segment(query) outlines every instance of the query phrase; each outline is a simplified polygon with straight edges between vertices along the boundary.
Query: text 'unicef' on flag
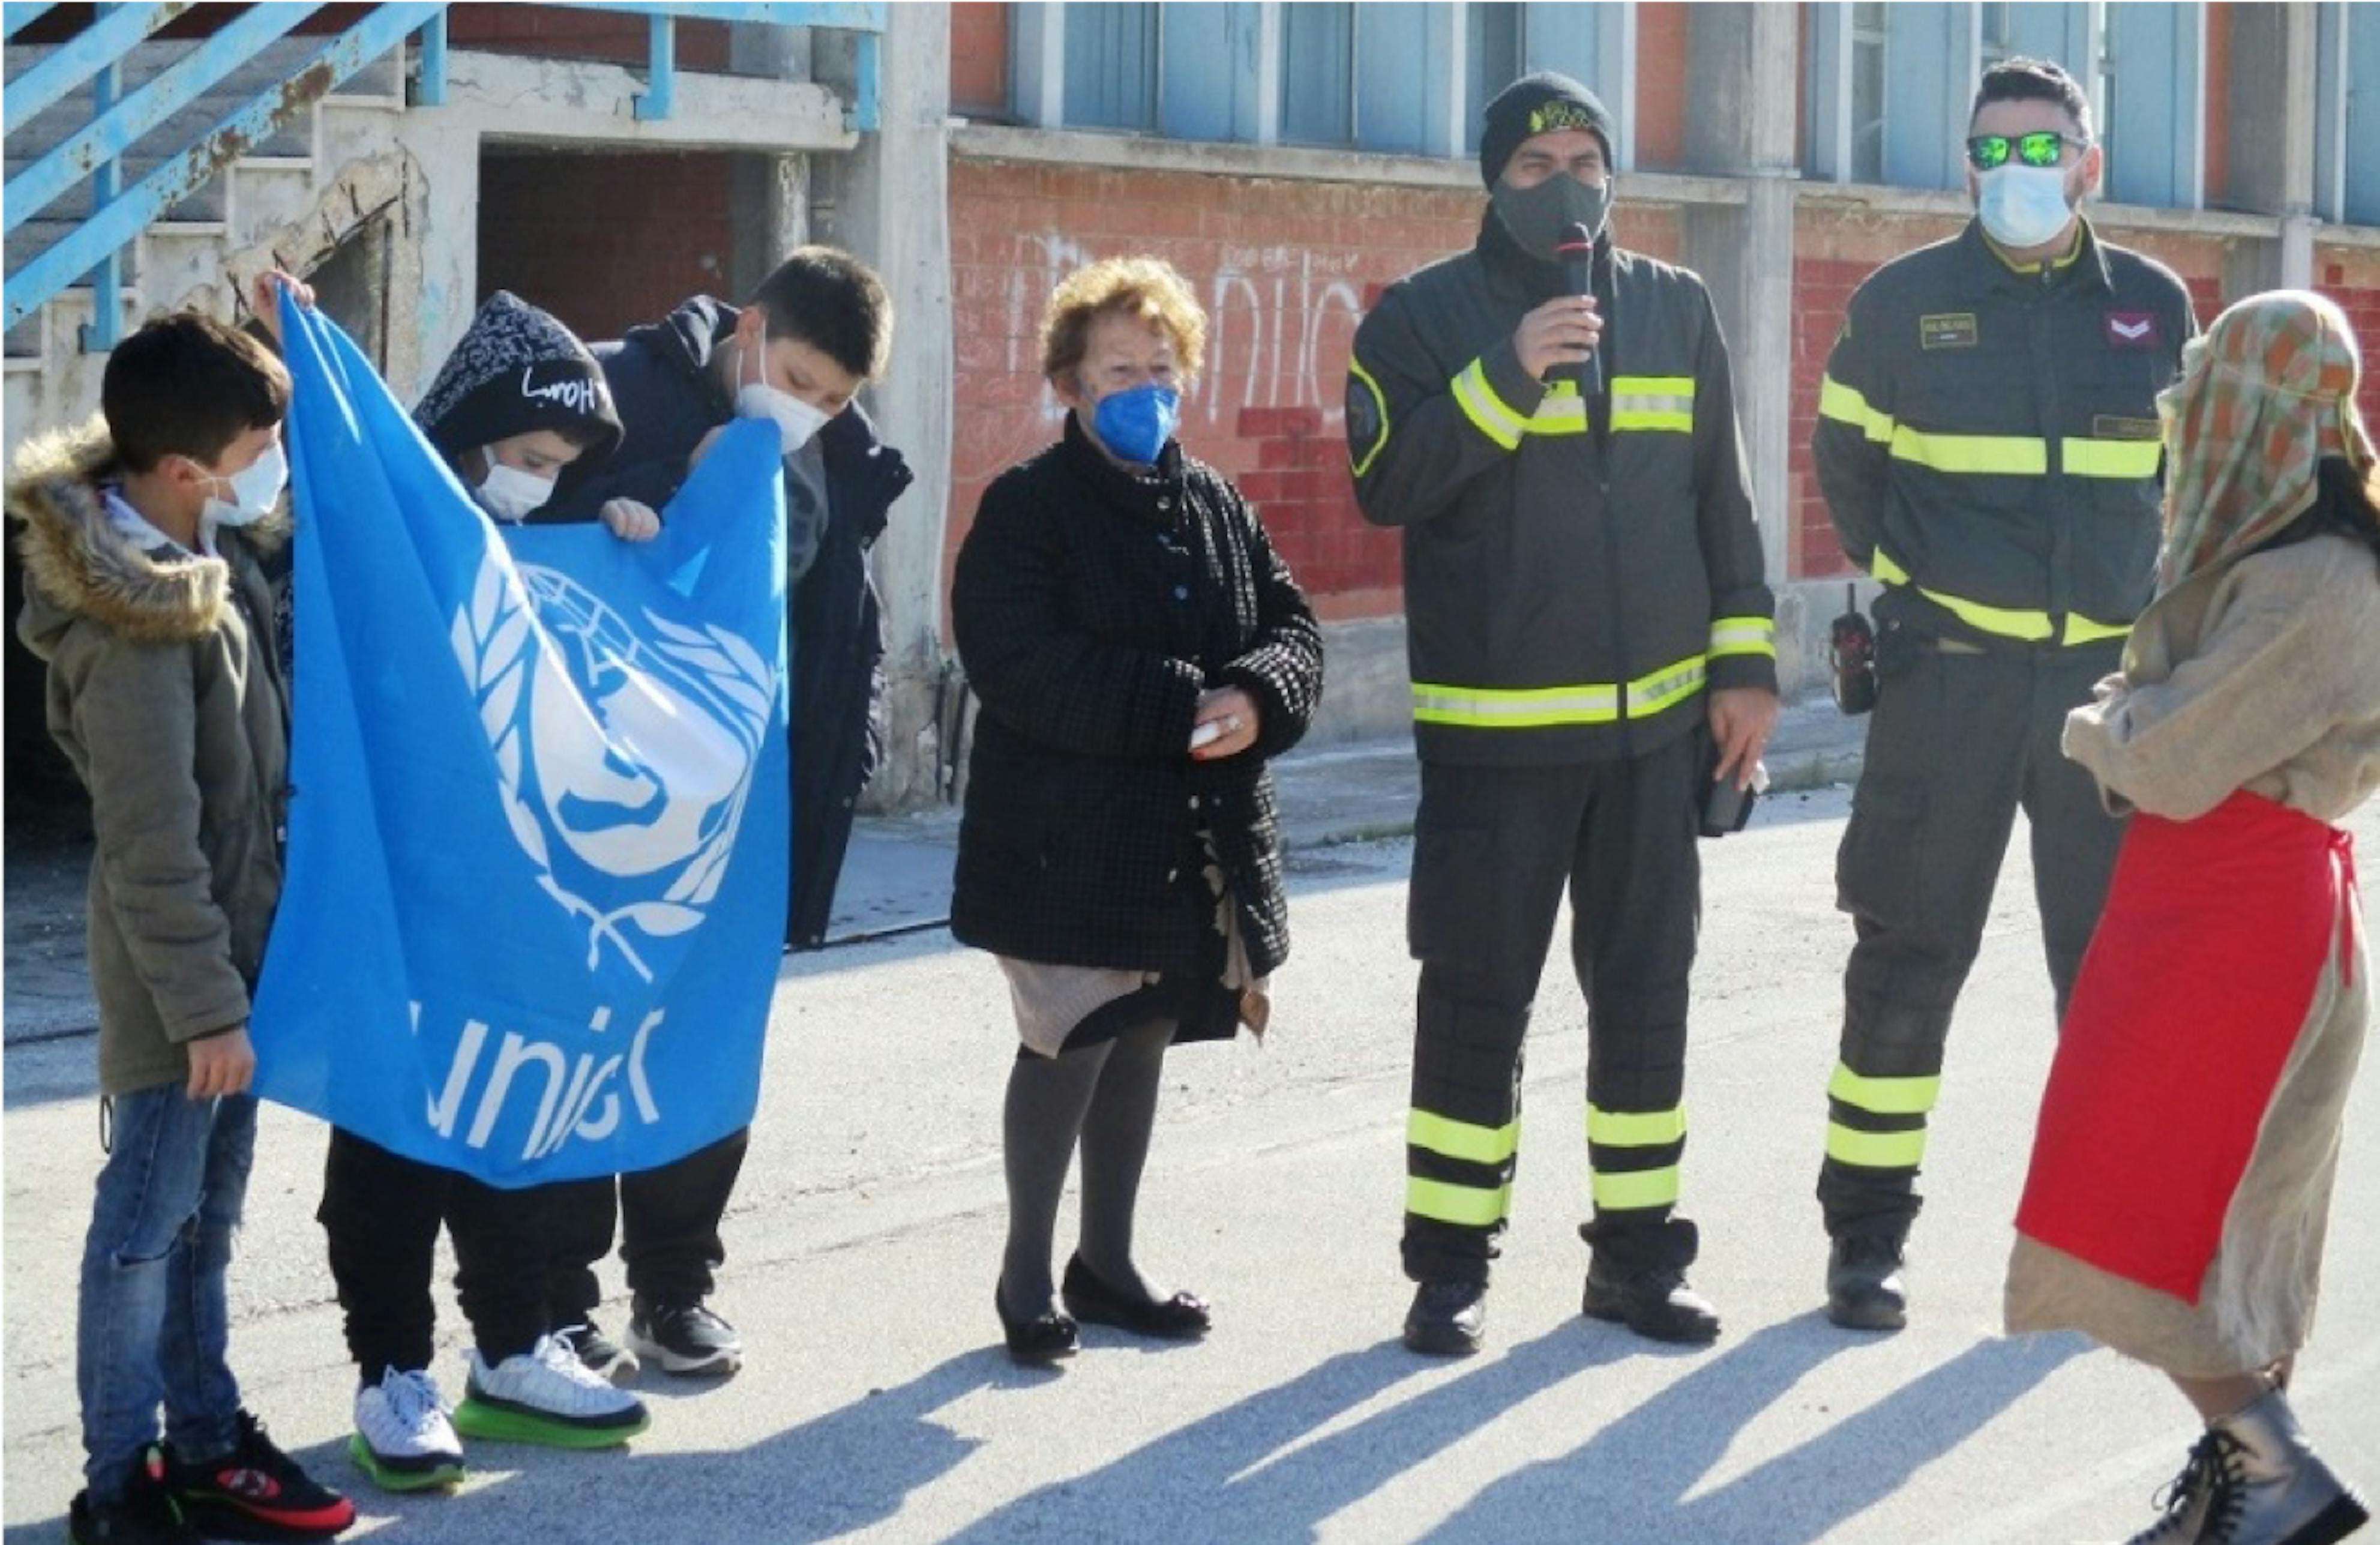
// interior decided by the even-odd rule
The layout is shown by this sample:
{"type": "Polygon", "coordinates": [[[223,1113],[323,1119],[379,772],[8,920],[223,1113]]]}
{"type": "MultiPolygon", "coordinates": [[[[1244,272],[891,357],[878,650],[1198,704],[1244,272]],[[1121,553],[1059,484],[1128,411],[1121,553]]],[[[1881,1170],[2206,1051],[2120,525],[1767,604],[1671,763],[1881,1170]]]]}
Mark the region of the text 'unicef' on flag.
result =
{"type": "Polygon", "coordinates": [[[343,332],[284,298],[283,322],[295,392],[286,430],[296,495],[294,733],[286,882],[254,1009],[260,1092],[406,1155],[508,1186],[592,1176],[666,1163],[749,1124],[784,925],[789,862],[783,496],[773,425],[733,425],[670,504],[658,539],[624,543],[597,524],[498,528],[485,517],[343,332]]]}

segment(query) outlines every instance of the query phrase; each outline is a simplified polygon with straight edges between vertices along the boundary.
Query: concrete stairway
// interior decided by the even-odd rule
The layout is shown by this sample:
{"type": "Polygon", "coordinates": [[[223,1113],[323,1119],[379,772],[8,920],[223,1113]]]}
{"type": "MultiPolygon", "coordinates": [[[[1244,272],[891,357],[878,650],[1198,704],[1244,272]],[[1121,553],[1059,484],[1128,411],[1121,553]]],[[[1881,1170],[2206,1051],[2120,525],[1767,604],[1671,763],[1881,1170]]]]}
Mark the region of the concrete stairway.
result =
{"type": "MultiPolygon", "coordinates": [[[[368,65],[320,101],[298,107],[293,116],[143,230],[123,251],[115,303],[128,329],[152,313],[190,304],[227,319],[235,313],[226,263],[234,254],[254,251],[305,217],[322,189],[341,168],[324,164],[325,126],[338,115],[388,115],[406,107],[405,51],[399,47],[368,65]]],[[[80,420],[95,408],[104,357],[82,351],[82,330],[93,316],[94,291],[87,274],[5,335],[6,439],[10,446],[37,431],[80,420]]],[[[120,161],[119,186],[129,187],[259,95],[286,82],[326,40],[292,35],[264,47],[207,91],[133,145],[120,161]]],[[[11,177],[91,121],[92,91],[86,83],[6,137],[6,171],[11,177]]],[[[86,178],[6,237],[6,271],[13,275],[92,213],[91,179],[86,178]]],[[[135,47],[124,58],[119,94],[128,94],[190,52],[195,43],[150,41],[135,47]]],[[[46,46],[9,44],[6,49],[5,77],[12,81],[51,52],[46,46]]]]}

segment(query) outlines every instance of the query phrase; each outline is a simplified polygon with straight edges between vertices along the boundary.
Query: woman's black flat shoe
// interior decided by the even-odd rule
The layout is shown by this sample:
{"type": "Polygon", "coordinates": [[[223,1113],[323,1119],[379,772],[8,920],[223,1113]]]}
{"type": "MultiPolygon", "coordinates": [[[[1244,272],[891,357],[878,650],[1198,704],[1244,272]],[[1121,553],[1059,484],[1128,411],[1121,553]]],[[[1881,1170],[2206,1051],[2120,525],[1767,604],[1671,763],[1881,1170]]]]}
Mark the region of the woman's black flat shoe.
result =
{"type": "Polygon", "coordinates": [[[1205,1299],[1184,1290],[1162,1301],[1123,1295],[1097,1276],[1076,1256],[1070,1259],[1062,1280],[1062,1297],[1067,1310],[1079,1321],[1116,1327],[1139,1335],[1168,1340],[1191,1340],[1206,1335],[1211,1327],[1210,1307],[1205,1299]]]}
{"type": "Polygon", "coordinates": [[[1041,1366],[1073,1356],[1079,1346],[1079,1331],[1075,1318],[1050,1311],[1024,1320],[1011,1318],[995,1286],[995,1309],[1002,1324],[1006,1347],[1013,1360],[1023,1366],[1041,1366]]]}

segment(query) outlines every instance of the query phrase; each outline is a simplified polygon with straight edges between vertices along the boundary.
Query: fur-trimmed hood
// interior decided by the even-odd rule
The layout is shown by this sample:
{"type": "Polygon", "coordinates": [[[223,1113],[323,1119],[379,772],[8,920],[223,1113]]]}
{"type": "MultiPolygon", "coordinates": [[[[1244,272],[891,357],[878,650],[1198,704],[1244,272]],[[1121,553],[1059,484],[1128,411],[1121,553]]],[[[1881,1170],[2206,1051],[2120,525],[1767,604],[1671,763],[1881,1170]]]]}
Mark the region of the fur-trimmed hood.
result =
{"type": "Polygon", "coordinates": [[[285,542],[288,529],[285,510],[239,533],[218,532],[219,557],[145,551],[117,529],[108,516],[99,487],[117,472],[115,453],[103,420],[95,418],[81,428],[39,435],[24,444],[12,462],[6,486],[6,513],[19,527],[16,540],[27,571],[27,600],[18,631],[28,647],[46,661],[59,638],[78,618],[86,618],[137,643],[166,643],[199,639],[220,625],[230,593],[233,555],[243,542],[253,551],[285,542]]]}

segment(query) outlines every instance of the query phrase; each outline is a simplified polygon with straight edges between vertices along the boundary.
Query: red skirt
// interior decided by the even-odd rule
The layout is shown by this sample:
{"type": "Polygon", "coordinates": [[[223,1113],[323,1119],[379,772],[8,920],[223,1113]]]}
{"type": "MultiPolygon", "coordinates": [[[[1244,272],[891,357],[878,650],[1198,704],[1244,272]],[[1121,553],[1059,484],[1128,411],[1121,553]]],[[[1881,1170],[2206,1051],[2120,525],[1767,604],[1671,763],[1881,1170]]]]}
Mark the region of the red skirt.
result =
{"type": "Polygon", "coordinates": [[[2129,824],[2107,903],[2071,998],[2045,1095],[2017,1225],[2019,1232],[2112,1274],[2196,1304],[2269,1103],[2310,1011],[2335,940],[2352,970],[2355,913],[2351,840],[2344,831],[2244,791],[2199,819],[2177,822],[2140,813],[2129,824]]]}

